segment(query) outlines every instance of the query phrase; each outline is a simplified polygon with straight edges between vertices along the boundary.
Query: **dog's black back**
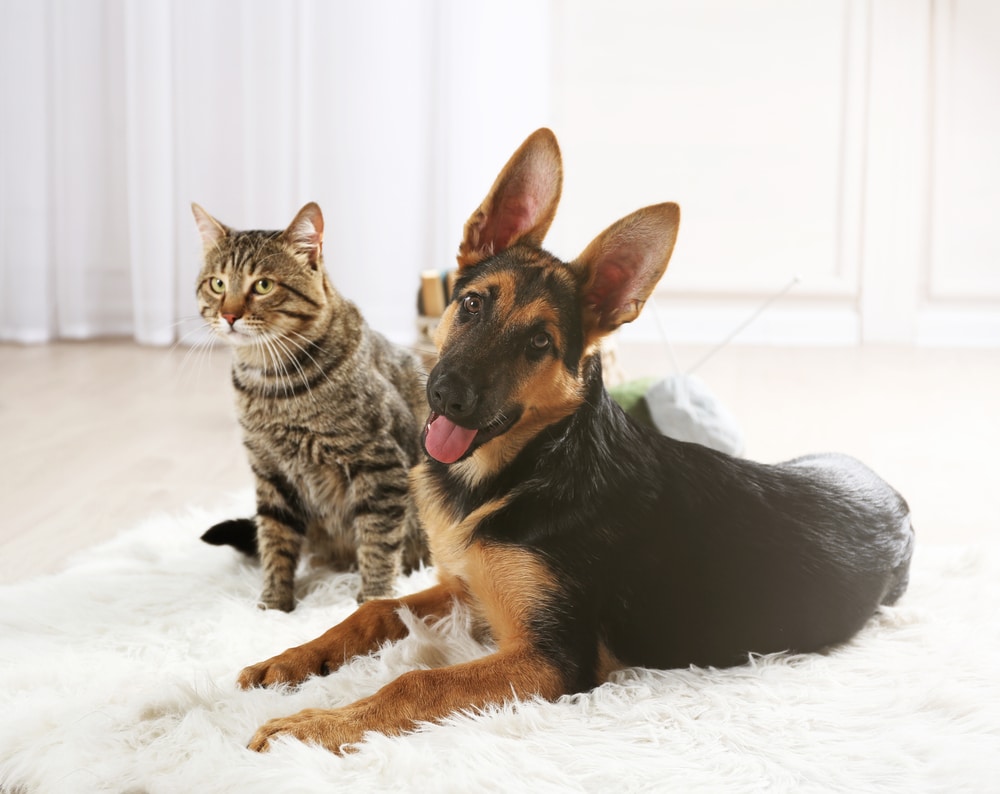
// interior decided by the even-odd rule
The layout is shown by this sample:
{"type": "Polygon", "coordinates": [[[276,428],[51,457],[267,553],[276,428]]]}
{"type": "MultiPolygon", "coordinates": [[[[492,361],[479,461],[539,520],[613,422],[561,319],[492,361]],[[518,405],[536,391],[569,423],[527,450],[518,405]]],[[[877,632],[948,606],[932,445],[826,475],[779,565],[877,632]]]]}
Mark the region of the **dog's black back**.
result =
{"type": "MultiPolygon", "coordinates": [[[[855,459],[836,455],[806,457],[776,465],[764,465],[656,434],[630,419],[603,388],[598,357],[591,359],[587,398],[576,413],[540,434],[499,476],[472,490],[453,480],[453,496],[465,500],[468,510],[506,494],[514,498],[477,525],[478,540],[526,547],[541,555],[567,589],[555,609],[572,609],[574,619],[540,613],[538,635],[551,637],[553,648],[578,646],[573,654],[557,653],[564,665],[581,654],[597,664],[592,638],[599,636],[620,663],[665,668],[699,665],[725,666],[745,662],[750,653],[817,650],[850,638],[871,616],[878,605],[893,603],[906,588],[913,538],[907,505],[897,492],[855,459]]],[[[592,687],[593,666],[579,665],[580,688],[592,687]]]]}

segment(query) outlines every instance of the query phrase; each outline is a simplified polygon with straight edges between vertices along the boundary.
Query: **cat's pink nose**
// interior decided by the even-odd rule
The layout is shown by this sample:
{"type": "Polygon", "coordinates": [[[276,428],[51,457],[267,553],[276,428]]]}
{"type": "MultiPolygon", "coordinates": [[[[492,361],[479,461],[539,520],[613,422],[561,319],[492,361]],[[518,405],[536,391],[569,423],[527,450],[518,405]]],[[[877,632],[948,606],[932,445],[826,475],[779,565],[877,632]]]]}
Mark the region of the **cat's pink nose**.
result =
{"type": "Polygon", "coordinates": [[[237,319],[239,319],[240,315],[234,314],[222,314],[221,316],[225,319],[228,324],[232,327],[237,319]]]}

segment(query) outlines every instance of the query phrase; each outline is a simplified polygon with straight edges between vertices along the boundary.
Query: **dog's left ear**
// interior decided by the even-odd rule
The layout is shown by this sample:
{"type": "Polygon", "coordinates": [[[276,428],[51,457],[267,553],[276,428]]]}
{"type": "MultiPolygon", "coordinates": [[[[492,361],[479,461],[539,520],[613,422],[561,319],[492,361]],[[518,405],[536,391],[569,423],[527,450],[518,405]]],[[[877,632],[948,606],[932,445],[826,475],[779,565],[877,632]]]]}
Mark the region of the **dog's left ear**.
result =
{"type": "Polygon", "coordinates": [[[672,203],[664,203],[641,209],[619,220],[595,238],[571,265],[584,285],[583,302],[585,329],[589,341],[594,341],[636,318],[667,267],[676,240],[680,217],[679,205],[672,203]]]}
{"type": "Polygon", "coordinates": [[[486,198],[466,223],[457,258],[460,269],[472,265],[519,242],[540,245],[553,220],[561,193],[562,179],[561,154],[554,134],[548,128],[541,128],[528,137],[511,157],[498,176],[486,198]]]}

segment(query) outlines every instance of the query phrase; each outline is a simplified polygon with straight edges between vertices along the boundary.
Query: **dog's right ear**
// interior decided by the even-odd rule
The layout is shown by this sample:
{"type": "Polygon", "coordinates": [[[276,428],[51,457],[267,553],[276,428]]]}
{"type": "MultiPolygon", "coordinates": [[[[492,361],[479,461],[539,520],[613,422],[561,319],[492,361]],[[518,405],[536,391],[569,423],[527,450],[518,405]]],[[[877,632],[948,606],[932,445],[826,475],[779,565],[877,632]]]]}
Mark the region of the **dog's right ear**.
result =
{"type": "Polygon", "coordinates": [[[540,245],[553,220],[561,193],[562,179],[561,154],[554,134],[548,128],[541,128],[528,137],[510,159],[498,176],[486,198],[466,223],[457,258],[460,269],[472,265],[519,242],[540,245]]]}
{"type": "Polygon", "coordinates": [[[192,203],[191,207],[195,219],[202,239],[203,249],[207,250],[216,247],[221,239],[229,234],[229,229],[214,218],[209,213],[196,203],[192,203]]]}
{"type": "Polygon", "coordinates": [[[622,325],[635,319],[666,269],[676,240],[680,218],[679,206],[674,203],[664,203],[639,210],[613,224],[590,243],[586,249],[570,266],[581,281],[584,325],[588,345],[622,325]]]}

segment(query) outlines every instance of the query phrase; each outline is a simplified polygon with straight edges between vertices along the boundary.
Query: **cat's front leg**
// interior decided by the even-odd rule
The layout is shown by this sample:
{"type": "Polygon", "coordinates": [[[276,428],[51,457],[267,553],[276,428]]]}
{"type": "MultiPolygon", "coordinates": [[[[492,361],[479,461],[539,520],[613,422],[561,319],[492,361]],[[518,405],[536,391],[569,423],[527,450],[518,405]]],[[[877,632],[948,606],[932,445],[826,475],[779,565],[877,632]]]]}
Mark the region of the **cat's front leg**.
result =
{"type": "Polygon", "coordinates": [[[398,466],[382,470],[368,470],[363,467],[353,474],[352,487],[354,514],[353,519],[361,584],[357,599],[359,604],[374,599],[391,596],[399,573],[407,532],[411,524],[411,513],[416,509],[410,493],[408,471],[401,462],[398,466]]]}
{"type": "Polygon", "coordinates": [[[289,612],[295,608],[294,586],[295,574],[303,543],[303,536],[280,524],[258,515],[258,542],[264,582],[260,599],[260,607],[268,609],[276,609],[289,612]]]}
{"type": "Polygon", "coordinates": [[[269,476],[257,475],[257,538],[264,583],[261,596],[261,606],[270,609],[278,609],[288,612],[293,610],[295,605],[294,586],[296,567],[302,550],[306,529],[306,523],[301,510],[301,501],[290,482],[276,473],[269,476]]]}

